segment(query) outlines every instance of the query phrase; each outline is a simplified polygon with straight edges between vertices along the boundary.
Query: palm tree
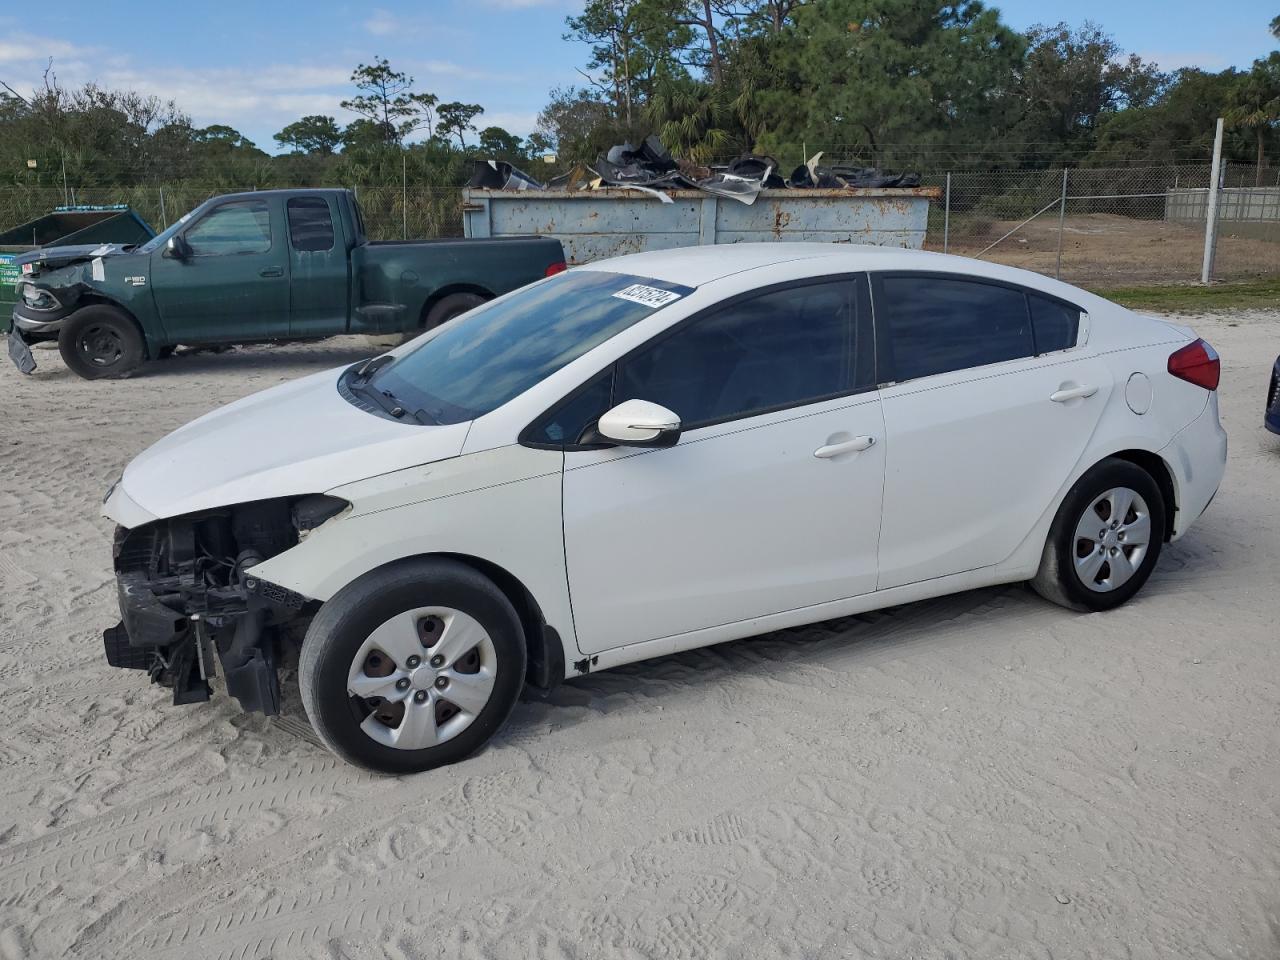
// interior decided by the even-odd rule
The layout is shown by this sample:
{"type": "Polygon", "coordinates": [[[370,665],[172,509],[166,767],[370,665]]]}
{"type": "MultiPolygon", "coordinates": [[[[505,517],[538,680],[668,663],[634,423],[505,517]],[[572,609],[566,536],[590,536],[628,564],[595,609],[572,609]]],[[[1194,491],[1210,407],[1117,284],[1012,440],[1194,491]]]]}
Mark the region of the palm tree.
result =
{"type": "Polygon", "coordinates": [[[1280,50],[1263,59],[1256,60],[1252,69],[1236,92],[1235,103],[1223,116],[1229,126],[1253,129],[1256,140],[1256,184],[1261,185],[1262,181],[1266,138],[1270,131],[1280,123],[1280,50]]]}

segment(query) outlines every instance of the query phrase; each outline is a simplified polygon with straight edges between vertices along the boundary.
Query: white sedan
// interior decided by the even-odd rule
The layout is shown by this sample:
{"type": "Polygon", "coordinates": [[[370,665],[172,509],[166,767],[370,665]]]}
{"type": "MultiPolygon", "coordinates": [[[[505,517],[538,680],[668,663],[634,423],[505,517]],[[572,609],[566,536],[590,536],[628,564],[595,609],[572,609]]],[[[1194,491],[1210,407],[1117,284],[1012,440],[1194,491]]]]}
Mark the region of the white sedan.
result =
{"type": "Polygon", "coordinates": [[[968,259],[901,250],[790,243],[708,247],[633,255],[580,267],[494,300],[388,354],[271,389],[212,412],[163,439],[132,462],[107,497],[103,512],[119,524],[114,552],[123,622],[104,634],[110,663],[147,670],[182,703],[207,699],[215,666],[245,710],[279,710],[278,667],[298,652],[302,699],[315,729],[339,756],[379,771],[419,771],[465,758],[495,734],[525,687],[547,689],[567,677],[769,631],[988,585],[1028,580],[1044,597],[1076,610],[1106,610],[1130,599],[1149,577],[1165,542],[1180,537],[1207,507],[1223,475],[1227,442],[1217,414],[1218,355],[1189,329],[1135,313],[1043,276],[968,259]]]}

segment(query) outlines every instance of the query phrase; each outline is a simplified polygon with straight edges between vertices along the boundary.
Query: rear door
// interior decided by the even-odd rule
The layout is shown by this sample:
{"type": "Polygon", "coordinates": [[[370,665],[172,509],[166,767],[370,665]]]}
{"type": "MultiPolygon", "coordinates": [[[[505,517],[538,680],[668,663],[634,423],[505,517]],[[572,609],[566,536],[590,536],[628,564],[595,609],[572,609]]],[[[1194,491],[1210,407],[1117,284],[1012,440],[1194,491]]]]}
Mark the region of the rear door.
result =
{"type": "Polygon", "coordinates": [[[289,257],[290,336],[301,338],[329,336],[345,332],[347,327],[350,260],[346,241],[342,234],[334,196],[313,195],[289,198],[284,205],[289,257]]]}
{"type": "Polygon", "coordinates": [[[1088,323],[1080,308],[1018,287],[945,274],[887,273],[873,275],[880,380],[893,381],[880,388],[887,434],[887,455],[878,587],[883,589],[994,565],[1008,558],[1035,525],[1079,460],[1106,405],[1112,386],[1107,366],[1080,346],[1088,323]]]}
{"type": "Polygon", "coordinates": [[[289,294],[287,251],[278,209],[274,217],[271,205],[279,200],[264,197],[229,199],[210,208],[181,232],[192,252],[186,260],[173,259],[166,250],[153,255],[151,282],[155,301],[169,340],[176,343],[193,343],[281,338],[289,334],[289,294]]]}

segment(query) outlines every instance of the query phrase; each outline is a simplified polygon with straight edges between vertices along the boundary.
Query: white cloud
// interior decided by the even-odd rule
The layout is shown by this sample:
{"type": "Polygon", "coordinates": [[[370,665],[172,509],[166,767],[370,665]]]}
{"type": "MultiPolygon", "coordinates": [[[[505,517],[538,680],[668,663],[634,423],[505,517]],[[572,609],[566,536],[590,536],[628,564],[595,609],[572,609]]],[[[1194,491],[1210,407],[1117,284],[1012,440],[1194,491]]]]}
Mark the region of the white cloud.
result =
{"type": "Polygon", "coordinates": [[[390,36],[405,32],[401,20],[388,11],[380,8],[374,10],[369,18],[365,20],[363,25],[366,31],[375,36],[390,36]]]}
{"type": "Polygon", "coordinates": [[[61,58],[82,55],[86,50],[63,40],[20,33],[5,33],[0,41],[0,63],[6,64],[36,61],[47,62],[50,57],[61,58]]]}
{"type": "MultiPolygon", "coordinates": [[[[355,118],[338,104],[352,95],[349,67],[325,63],[281,63],[256,66],[252,69],[236,67],[196,67],[173,63],[142,63],[120,51],[78,46],[55,38],[0,32],[0,65],[4,65],[3,78],[23,94],[39,85],[50,56],[61,85],[68,89],[92,82],[108,88],[132,90],[175,102],[200,127],[222,122],[243,131],[263,149],[275,149],[270,135],[305,114],[333,115],[342,124],[355,118]]],[[[446,101],[456,99],[488,105],[501,100],[490,96],[494,90],[525,82],[527,78],[494,72],[443,59],[404,62],[400,68],[419,79],[418,89],[430,90],[446,101]]],[[[523,137],[536,127],[536,113],[498,110],[478,118],[478,126],[498,125],[523,137]]],[[[385,22],[378,19],[385,11],[375,10],[369,22],[385,22]]],[[[531,0],[500,0],[527,4],[531,0]]]]}

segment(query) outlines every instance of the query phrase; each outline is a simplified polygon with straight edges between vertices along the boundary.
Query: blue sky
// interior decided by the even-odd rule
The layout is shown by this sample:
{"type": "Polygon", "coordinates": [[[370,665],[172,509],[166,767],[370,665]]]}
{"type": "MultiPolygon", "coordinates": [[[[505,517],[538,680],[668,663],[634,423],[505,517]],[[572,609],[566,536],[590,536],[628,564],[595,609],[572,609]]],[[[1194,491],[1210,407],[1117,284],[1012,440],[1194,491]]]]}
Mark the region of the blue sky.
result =
{"type": "MultiPolygon", "coordinates": [[[[21,17],[0,15],[0,78],[22,91],[35,85],[49,56],[65,85],[93,80],[110,87],[126,87],[175,99],[201,126],[220,121],[236,127],[265,149],[273,150],[272,133],[305,113],[328,113],[348,121],[336,105],[350,92],[347,82],[352,67],[379,54],[416,78],[420,89],[485,106],[484,124],[497,124],[522,135],[530,132],[551,88],[580,80],[574,68],[584,61],[585,48],[562,40],[565,16],[580,8],[582,0],[425,0],[364,5],[334,0],[187,2],[132,0],[128,3],[64,2],[26,7],[21,17]]],[[[1028,0],[994,2],[1015,29],[1062,19],[1076,25],[1089,18],[1113,33],[1125,49],[1157,61],[1165,69],[1194,65],[1210,69],[1247,65],[1277,46],[1266,26],[1280,10],[1280,0],[1221,0],[1217,3],[1083,0],[1053,4],[1028,0]]]]}

